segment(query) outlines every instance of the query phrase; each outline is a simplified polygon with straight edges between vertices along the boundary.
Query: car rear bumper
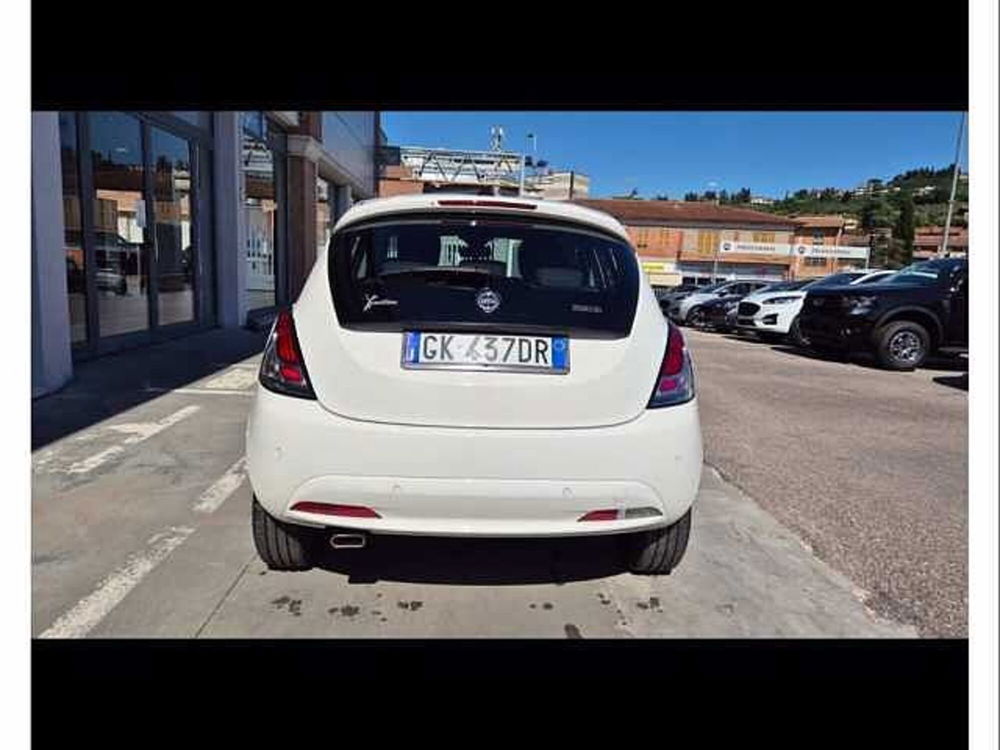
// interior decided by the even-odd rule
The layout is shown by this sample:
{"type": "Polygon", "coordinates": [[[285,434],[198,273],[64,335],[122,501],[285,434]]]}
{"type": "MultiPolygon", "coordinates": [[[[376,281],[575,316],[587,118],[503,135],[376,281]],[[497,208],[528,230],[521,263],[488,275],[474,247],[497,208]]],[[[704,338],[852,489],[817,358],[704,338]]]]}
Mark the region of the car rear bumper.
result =
{"type": "Polygon", "coordinates": [[[402,426],[351,420],[332,414],[313,401],[281,396],[259,387],[247,425],[247,468],[252,489],[266,511],[277,518],[302,525],[364,530],[373,533],[495,537],[566,536],[628,532],[668,525],[684,515],[697,495],[702,466],[702,443],[696,402],[647,411],[629,423],[610,427],[579,429],[479,429],[402,426]],[[291,509],[299,501],[371,507],[380,518],[330,516],[291,509]],[[580,517],[593,510],[653,508],[659,515],[604,521],[579,521],[580,517]]]}

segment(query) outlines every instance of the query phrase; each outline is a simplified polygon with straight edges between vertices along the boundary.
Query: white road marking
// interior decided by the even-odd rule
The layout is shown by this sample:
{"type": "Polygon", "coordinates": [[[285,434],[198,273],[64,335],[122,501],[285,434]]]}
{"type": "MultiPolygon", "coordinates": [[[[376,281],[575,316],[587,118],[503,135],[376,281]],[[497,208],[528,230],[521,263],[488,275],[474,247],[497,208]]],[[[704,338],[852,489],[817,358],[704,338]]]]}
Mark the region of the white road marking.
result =
{"type": "Polygon", "coordinates": [[[239,459],[215,482],[201,494],[193,507],[194,511],[202,513],[212,513],[241,486],[245,478],[245,456],[239,459]]]}
{"type": "Polygon", "coordinates": [[[93,592],[56,620],[50,627],[40,634],[38,638],[82,638],[112,611],[143,578],[194,532],[194,527],[172,527],[166,531],[158,533],[148,540],[148,549],[133,555],[117,570],[102,580],[93,592]]]}
{"type": "Polygon", "coordinates": [[[214,390],[195,388],[175,388],[171,389],[165,388],[149,387],[145,389],[147,392],[168,393],[172,393],[188,395],[225,395],[254,396],[253,390],[230,390],[212,389],[214,390]]]}
{"type": "Polygon", "coordinates": [[[195,405],[188,405],[156,422],[142,423],[127,423],[108,426],[108,429],[129,434],[127,438],[120,444],[112,446],[98,453],[80,461],[75,462],[67,469],[68,473],[76,474],[89,472],[122,453],[125,445],[133,445],[143,441],[174,425],[198,411],[202,407],[195,405]]]}
{"type": "Polygon", "coordinates": [[[115,445],[104,450],[85,459],[73,463],[67,470],[70,473],[86,473],[96,468],[115,457],[123,453],[125,449],[123,445],[115,445]]]}
{"type": "Polygon", "coordinates": [[[247,389],[253,386],[257,379],[256,371],[245,368],[231,368],[230,370],[203,383],[200,387],[212,390],[242,390],[247,389]]]}

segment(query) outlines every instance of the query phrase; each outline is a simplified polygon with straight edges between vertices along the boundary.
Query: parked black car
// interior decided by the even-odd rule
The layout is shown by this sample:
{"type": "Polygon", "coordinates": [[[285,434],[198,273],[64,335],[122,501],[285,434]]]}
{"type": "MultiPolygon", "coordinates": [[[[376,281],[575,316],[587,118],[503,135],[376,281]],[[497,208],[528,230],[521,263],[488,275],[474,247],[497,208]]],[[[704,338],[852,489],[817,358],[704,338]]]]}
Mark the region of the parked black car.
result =
{"type": "Polygon", "coordinates": [[[811,348],[821,351],[873,351],[882,367],[895,370],[910,370],[921,365],[930,354],[943,349],[962,350],[968,347],[968,272],[966,259],[944,258],[912,264],[882,282],[865,286],[815,288],[808,291],[799,319],[799,325],[811,348]]]}
{"type": "Polygon", "coordinates": [[[740,302],[747,294],[732,294],[704,303],[693,309],[689,316],[689,324],[694,327],[701,328],[709,328],[713,330],[725,332],[734,330],[736,326],[737,311],[740,302]]]}

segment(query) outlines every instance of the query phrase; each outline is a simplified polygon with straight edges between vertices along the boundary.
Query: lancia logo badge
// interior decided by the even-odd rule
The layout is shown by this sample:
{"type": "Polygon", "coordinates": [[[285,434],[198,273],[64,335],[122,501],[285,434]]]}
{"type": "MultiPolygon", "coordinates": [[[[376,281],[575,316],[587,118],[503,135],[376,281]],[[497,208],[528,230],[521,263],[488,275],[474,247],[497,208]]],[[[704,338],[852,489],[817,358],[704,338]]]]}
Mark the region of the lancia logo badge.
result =
{"type": "Polygon", "coordinates": [[[479,308],[484,312],[489,314],[495,311],[501,305],[501,298],[498,293],[488,288],[484,288],[476,295],[476,302],[479,308]]]}

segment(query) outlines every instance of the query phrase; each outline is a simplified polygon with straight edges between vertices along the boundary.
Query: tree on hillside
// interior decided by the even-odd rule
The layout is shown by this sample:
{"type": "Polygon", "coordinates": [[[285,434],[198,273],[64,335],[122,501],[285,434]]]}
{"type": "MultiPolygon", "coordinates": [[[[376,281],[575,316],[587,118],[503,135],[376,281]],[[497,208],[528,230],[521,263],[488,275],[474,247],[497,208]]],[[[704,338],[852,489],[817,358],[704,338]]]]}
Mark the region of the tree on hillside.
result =
{"type": "Polygon", "coordinates": [[[699,198],[697,192],[687,192],[684,196],[684,201],[689,202],[696,202],[699,198]]]}
{"type": "Polygon", "coordinates": [[[665,193],[659,193],[655,195],[655,200],[660,200],[665,201],[669,200],[669,196],[665,193]]]}
{"type": "Polygon", "coordinates": [[[912,262],[915,224],[914,220],[915,212],[913,197],[909,191],[905,191],[899,201],[899,213],[894,226],[894,247],[893,259],[901,265],[906,265],[912,262]]]}
{"type": "Polygon", "coordinates": [[[751,199],[751,192],[748,187],[744,187],[739,190],[734,197],[734,202],[743,203],[749,203],[751,199]]]}

